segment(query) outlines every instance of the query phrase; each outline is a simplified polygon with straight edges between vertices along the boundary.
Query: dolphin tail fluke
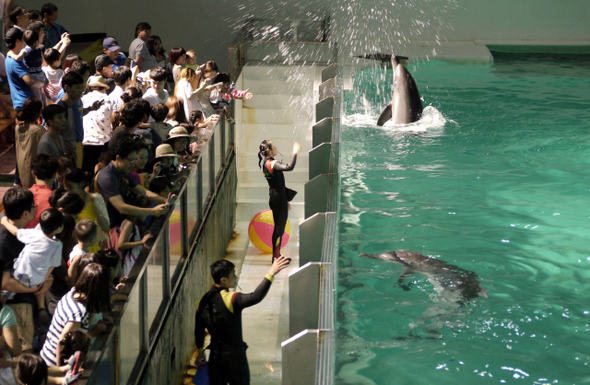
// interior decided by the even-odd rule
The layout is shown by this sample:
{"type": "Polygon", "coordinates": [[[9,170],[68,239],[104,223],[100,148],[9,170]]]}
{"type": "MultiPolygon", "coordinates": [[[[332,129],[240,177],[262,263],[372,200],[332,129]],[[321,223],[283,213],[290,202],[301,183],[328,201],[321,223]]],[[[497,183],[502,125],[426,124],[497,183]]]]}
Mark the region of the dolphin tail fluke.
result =
{"type": "Polygon", "coordinates": [[[391,63],[392,59],[392,58],[396,57],[395,58],[400,61],[405,60],[405,61],[409,60],[409,58],[405,56],[401,56],[393,54],[374,53],[370,53],[370,54],[363,55],[359,55],[355,56],[357,58],[373,60],[379,61],[387,64],[391,63]]]}
{"type": "Polygon", "coordinates": [[[392,118],[392,103],[389,103],[385,108],[380,115],[377,122],[377,126],[383,126],[385,122],[386,122],[392,118]]]}
{"type": "Polygon", "coordinates": [[[384,63],[390,63],[391,61],[392,55],[390,54],[374,53],[369,54],[356,56],[355,57],[357,58],[373,60],[380,61],[384,63]]]}

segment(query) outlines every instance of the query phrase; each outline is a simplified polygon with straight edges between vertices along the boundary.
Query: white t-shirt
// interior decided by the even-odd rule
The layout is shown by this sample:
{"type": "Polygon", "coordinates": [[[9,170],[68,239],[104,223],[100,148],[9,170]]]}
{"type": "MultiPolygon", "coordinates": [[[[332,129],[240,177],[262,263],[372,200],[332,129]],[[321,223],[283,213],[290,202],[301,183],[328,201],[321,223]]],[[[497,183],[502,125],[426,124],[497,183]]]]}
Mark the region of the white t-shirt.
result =
{"type": "Polygon", "coordinates": [[[59,240],[50,238],[43,233],[39,226],[34,229],[19,229],[17,233],[17,239],[26,245],[25,246],[14,264],[14,275],[24,275],[28,276],[32,286],[37,286],[43,283],[50,267],[57,267],[61,265],[61,257],[63,245],[59,240]]]}
{"type": "Polygon", "coordinates": [[[197,95],[194,91],[195,91],[190,83],[186,78],[183,78],[178,81],[176,88],[176,92],[175,96],[183,100],[184,109],[187,121],[188,120],[192,111],[197,110],[203,111],[201,104],[197,95]]]}
{"type": "Polygon", "coordinates": [[[43,89],[45,93],[51,100],[56,101],[58,97],[58,95],[62,88],[61,84],[61,80],[64,74],[63,70],[59,68],[58,69],[54,69],[49,66],[42,66],[41,68],[45,74],[48,81],[48,83],[43,89]]]}
{"type": "Polygon", "coordinates": [[[103,105],[98,110],[89,112],[83,116],[84,137],[83,141],[83,145],[104,145],[110,140],[112,133],[111,119],[112,109],[111,102],[108,98],[108,95],[97,91],[92,91],[82,97],[83,108],[87,108],[97,101],[104,101],[103,105]]]}

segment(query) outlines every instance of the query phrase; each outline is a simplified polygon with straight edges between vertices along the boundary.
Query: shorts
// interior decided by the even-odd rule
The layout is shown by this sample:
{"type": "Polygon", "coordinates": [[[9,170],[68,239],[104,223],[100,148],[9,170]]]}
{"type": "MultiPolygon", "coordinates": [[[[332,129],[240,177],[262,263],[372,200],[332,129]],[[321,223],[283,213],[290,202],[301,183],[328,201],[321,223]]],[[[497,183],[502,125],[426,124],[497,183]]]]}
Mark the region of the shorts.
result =
{"type": "Polygon", "coordinates": [[[26,303],[20,303],[16,304],[8,304],[15,314],[17,321],[17,331],[23,352],[32,351],[33,347],[34,333],[35,331],[33,313],[33,308],[32,304],[26,303]]]}

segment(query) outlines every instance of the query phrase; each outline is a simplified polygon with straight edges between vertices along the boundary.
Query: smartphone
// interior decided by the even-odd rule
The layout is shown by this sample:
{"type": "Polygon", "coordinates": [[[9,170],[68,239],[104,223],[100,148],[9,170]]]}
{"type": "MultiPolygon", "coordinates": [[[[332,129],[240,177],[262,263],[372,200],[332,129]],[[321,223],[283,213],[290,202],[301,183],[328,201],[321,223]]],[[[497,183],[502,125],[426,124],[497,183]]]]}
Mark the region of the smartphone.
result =
{"type": "Polygon", "coordinates": [[[72,366],[70,370],[71,370],[72,375],[74,375],[78,373],[83,362],[82,358],[82,354],[81,351],[77,351],[72,355],[76,357],[75,358],[72,366]]]}
{"type": "Polygon", "coordinates": [[[173,195],[171,192],[170,195],[169,195],[167,204],[169,205],[173,205],[175,202],[177,198],[177,195],[173,195]]]}

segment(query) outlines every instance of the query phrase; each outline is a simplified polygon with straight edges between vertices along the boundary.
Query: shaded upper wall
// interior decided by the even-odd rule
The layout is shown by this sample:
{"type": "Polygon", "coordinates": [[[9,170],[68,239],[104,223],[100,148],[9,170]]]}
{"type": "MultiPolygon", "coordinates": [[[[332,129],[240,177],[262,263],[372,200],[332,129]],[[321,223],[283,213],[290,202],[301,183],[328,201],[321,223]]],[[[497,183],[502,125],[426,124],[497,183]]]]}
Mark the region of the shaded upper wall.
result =
{"type": "MultiPolygon", "coordinates": [[[[134,37],[135,26],[138,22],[147,21],[152,27],[152,33],[161,37],[164,48],[168,51],[175,46],[181,46],[186,49],[195,49],[199,63],[214,59],[222,71],[228,70],[228,47],[233,41],[239,28],[251,17],[270,17],[274,18],[297,17],[306,17],[322,13],[317,9],[326,1],[310,1],[296,4],[290,1],[278,0],[199,0],[195,1],[182,0],[51,0],[59,9],[59,21],[71,34],[104,32],[117,38],[124,51],[128,51],[129,45],[134,37]]],[[[39,9],[47,1],[24,1],[15,0],[16,4],[22,5],[28,9],[39,9]]]]}
{"type": "MultiPolygon", "coordinates": [[[[152,33],[160,36],[166,49],[179,45],[187,49],[195,49],[199,61],[216,60],[222,70],[227,68],[227,49],[235,37],[237,29],[250,17],[282,18],[289,17],[310,18],[328,12],[332,15],[333,39],[341,44],[341,54],[358,54],[373,50],[385,52],[418,44],[432,46],[449,42],[466,42],[488,44],[530,43],[535,44],[590,44],[590,3],[586,0],[498,0],[492,1],[470,0],[355,0],[302,0],[298,1],[248,0],[209,0],[199,1],[177,0],[75,0],[53,0],[60,10],[59,21],[72,33],[105,32],[116,37],[126,52],[133,37],[135,25],[142,20],[152,24],[152,33]]],[[[31,9],[39,9],[45,1],[15,1],[31,9]]]]}

